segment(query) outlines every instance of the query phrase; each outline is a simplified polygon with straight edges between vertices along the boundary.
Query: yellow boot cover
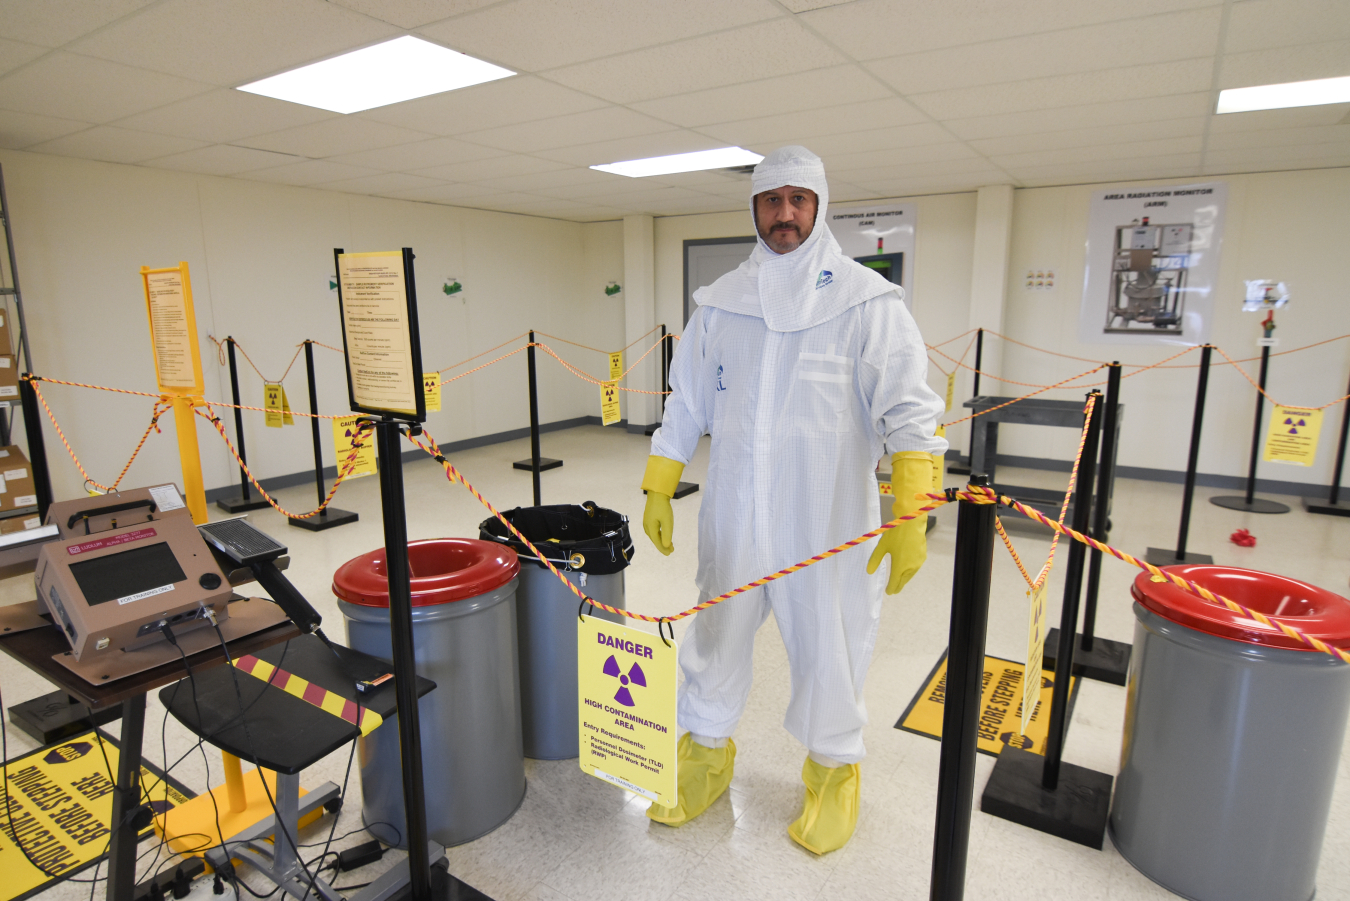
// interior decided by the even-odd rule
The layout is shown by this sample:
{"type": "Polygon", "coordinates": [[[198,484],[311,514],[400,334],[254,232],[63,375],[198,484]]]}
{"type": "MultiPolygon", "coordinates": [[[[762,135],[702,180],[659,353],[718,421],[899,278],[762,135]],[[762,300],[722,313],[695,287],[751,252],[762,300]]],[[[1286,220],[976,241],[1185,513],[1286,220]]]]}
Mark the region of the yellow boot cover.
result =
{"type": "Polygon", "coordinates": [[[715,749],[705,747],[693,741],[691,735],[687,733],[679,740],[677,759],[678,763],[678,792],[677,807],[671,808],[652,803],[647,812],[649,819],[671,826],[680,826],[701,814],[728,788],[733,775],[736,748],[734,742],[728,740],[726,747],[715,749]]]}
{"type": "Polygon", "coordinates": [[[860,764],[852,764],[834,768],[824,767],[808,757],[804,765],[802,776],[806,789],[802,815],[788,828],[789,836],[800,845],[820,856],[843,847],[851,838],[857,822],[860,799],[860,764]]]}

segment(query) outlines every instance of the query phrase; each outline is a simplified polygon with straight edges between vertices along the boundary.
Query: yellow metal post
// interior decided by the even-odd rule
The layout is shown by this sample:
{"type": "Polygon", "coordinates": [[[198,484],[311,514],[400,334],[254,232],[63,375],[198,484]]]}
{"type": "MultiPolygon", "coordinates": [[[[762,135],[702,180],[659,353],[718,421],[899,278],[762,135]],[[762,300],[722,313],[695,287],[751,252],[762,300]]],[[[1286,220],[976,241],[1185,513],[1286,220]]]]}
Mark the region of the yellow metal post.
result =
{"type": "Polygon", "coordinates": [[[208,516],[196,429],[195,403],[201,399],[177,394],[171,397],[178,442],[186,503],[194,523],[201,524],[208,522],[208,516]]]}

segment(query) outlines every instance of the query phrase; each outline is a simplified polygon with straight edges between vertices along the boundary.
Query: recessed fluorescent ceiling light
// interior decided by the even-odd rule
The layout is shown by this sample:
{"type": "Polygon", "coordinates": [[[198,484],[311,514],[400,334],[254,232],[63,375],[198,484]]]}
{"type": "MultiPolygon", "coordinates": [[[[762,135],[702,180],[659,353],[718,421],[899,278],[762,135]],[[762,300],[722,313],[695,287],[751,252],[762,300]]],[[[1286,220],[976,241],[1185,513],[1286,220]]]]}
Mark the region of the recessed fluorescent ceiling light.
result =
{"type": "Polygon", "coordinates": [[[764,156],[738,147],[728,147],[716,149],[648,158],[591,166],[592,169],[634,178],[757,164],[764,156]]]}
{"type": "Polygon", "coordinates": [[[1350,76],[1224,90],[1220,92],[1216,114],[1251,111],[1320,105],[1350,102],[1350,76]]]}
{"type": "Polygon", "coordinates": [[[347,114],[465,87],[511,76],[514,72],[412,36],[405,36],[240,86],[239,90],[340,113],[347,114]]]}

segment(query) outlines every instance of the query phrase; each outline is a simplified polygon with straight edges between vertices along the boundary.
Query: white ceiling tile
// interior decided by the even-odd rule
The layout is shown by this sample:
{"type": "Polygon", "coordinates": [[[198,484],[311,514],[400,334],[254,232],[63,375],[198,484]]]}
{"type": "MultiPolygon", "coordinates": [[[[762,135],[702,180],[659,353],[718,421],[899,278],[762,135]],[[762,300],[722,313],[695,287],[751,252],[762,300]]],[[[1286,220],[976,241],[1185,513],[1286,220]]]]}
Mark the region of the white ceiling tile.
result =
{"type": "Polygon", "coordinates": [[[1263,131],[1210,133],[1206,147],[1208,152],[1249,148],[1272,148],[1335,143],[1350,147],[1350,124],[1331,125],[1264,130],[1263,131]]]}
{"type": "Polygon", "coordinates": [[[551,80],[618,103],[630,103],[838,65],[847,61],[836,51],[791,20],[779,19],[553,70],[546,74],[551,80]]]}
{"type": "Polygon", "coordinates": [[[967,144],[950,141],[914,147],[834,153],[822,156],[827,173],[833,171],[872,169],[883,166],[900,165],[923,162],[972,159],[978,156],[967,144]]]}
{"type": "Polygon", "coordinates": [[[756,81],[698,91],[632,104],[633,108],[678,125],[693,127],[775,115],[795,115],[800,121],[807,111],[836,105],[843,96],[855,101],[877,100],[893,96],[887,88],[854,64],[786,74],[756,81]]]}
{"type": "Polygon", "coordinates": [[[1247,112],[1211,116],[1209,129],[1212,134],[1231,132],[1278,131],[1307,127],[1339,124],[1350,112],[1350,102],[1298,108],[1247,112]]]}
{"type": "Polygon", "coordinates": [[[145,165],[206,174],[228,176],[259,169],[270,168],[298,161],[295,156],[223,144],[217,144],[149,160],[145,165]]]}
{"type": "Polygon", "coordinates": [[[122,163],[136,163],[201,146],[200,142],[174,137],[134,131],[110,126],[96,126],[89,129],[30,146],[28,151],[122,163]]]}
{"type": "Polygon", "coordinates": [[[121,119],[116,124],[125,127],[217,143],[225,143],[337,117],[335,113],[226,88],[217,88],[204,94],[121,119]]]}
{"type": "Polygon", "coordinates": [[[724,146],[722,142],[685,130],[681,130],[537,152],[537,156],[574,166],[589,166],[662,155],[668,155],[716,148],[724,146]]]}
{"type": "Polygon", "coordinates": [[[331,157],[334,161],[389,171],[408,171],[501,156],[502,152],[450,138],[441,137],[331,157]]]}
{"type": "Polygon", "coordinates": [[[1260,148],[1242,148],[1227,150],[1212,150],[1206,153],[1204,160],[1206,166],[1220,166],[1249,165],[1257,169],[1295,169],[1311,166],[1322,167],[1336,165],[1350,165],[1350,143],[1340,142],[1260,148]]]}
{"type": "Polygon", "coordinates": [[[983,158],[940,160],[880,166],[867,169],[831,169],[827,161],[827,175],[833,173],[845,181],[862,187],[871,188],[877,184],[902,179],[918,177],[964,175],[1001,178],[1006,181],[1008,176],[983,158]]]}
{"type": "Polygon", "coordinates": [[[742,0],[733,4],[720,0],[682,0],[678,4],[663,0],[572,0],[564,4],[553,0],[518,0],[469,13],[418,31],[453,48],[512,68],[537,72],[783,16],[780,9],[768,0],[742,0]]]}
{"type": "Polygon", "coordinates": [[[315,158],[322,158],[424,140],[428,134],[351,116],[341,116],[305,125],[247,138],[234,142],[245,146],[315,158]]]}
{"type": "Polygon", "coordinates": [[[1026,166],[1010,171],[1012,175],[1022,182],[1045,184],[1044,179],[1058,179],[1054,183],[1064,184],[1094,181],[1122,181],[1149,178],[1160,178],[1199,173],[1200,153],[1105,161],[1087,161],[1065,164],[1026,166]]]}
{"type": "Polygon", "coordinates": [[[900,98],[891,97],[881,100],[836,104],[812,111],[809,115],[793,112],[770,116],[762,116],[697,128],[701,132],[738,146],[795,143],[816,136],[912,124],[927,121],[928,117],[900,98]]]}
{"type": "Polygon", "coordinates": [[[1338,77],[1350,75],[1350,40],[1339,40],[1227,55],[1223,58],[1219,85],[1220,89],[1338,77]]]}
{"type": "Polygon", "coordinates": [[[210,90],[207,84],[58,51],[46,56],[0,79],[0,108],[91,122],[104,123],[210,90]]]}
{"type": "Polygon", "coordinates": [[[583,194],[606,188],[613,184],[616,176],[587,168],[567,168],[553,171],[514,175],[498,178],[482,179],[475,183],[487,190],[538,193],[561,188],[579,191],[583,194]]]}
{"type": "Polygon", "coordinates": [[[929,122],[909,125],[852,132],[845,132],[803,140],[803,144],[822,158],[829,158],[852,153],[896,151],[901,157],[910,155],[905,149],[928,145],[953,143],[953,135],[940,125],[929,122]]]}
{"type": "Polygon", "coordinates": [[[10,71],[48,52],[48,48],[32,44],[0,38],[0,74],[10,71]]]}
{"type": "Polygon", "coordinates": [[[88,123],[17,112],[0,110],[0,146],[9,149],[20,149],[42,142],[90,128],[88,123]]]}
{"type": "Polygon", "coordinates": [[[446,204],[454,204],[473,198],[499,193],[500,191],[473,184],[439,184],[429,187],[420,187],[405,191],[395,192],[390,195],[398,198],[446,204]]]}
{"type": "MultiPolygon", "coordinates": [[[[801,19],[855,59],[872,59],[1067,28],[1198,7],[1220,5],[1221,0],[1137,0],[1126,5],[1114,0],[1028,0],[1012,3],[992,3],[985,0],[950,0],[940,3],[898,3],[893,0],[862,0],[852,3],[802,14],[801,19]]],[[[1185,41],[1186,35],[1158,35],[1153,40],[1185,41]]]]}
{"type": "Polygon", "coordinates": [[[168,0],[128,19],[115,23],[71,45],[69,49],[82,54],[229,87],[399,35],[398,29],[322,0],[168,0]]]}
{"type": "Polygon", "coordinates": [[[359,113],[364,118],[447,136],[456,136],[463,133],[599,108],[607,105],[605,101],[533,76],[516,76],[359,113]]]}
{"type": "Polygon", "coordinates": [[[802,13],[814,10],[835,6],[854,1],[852,0],[780,0],[784,6],[795,13],[802,13]]]}
{"type": "Polygon", "coordinates": [[[1167,62],[1212,55],[1217,46],[1221,8],[1213,7],[1062,30],[912,54],[870,62],[869,68],[897,90],[906,95],[1049,76],[1167,62]],[[1159,34],[1185,34],[1185,40],[1157,40],[1159,34]]]}
{"type": "Polygon", "coordinates": [[[623,107],[609,106],[598,109],[464,134],[464,140],[508,151],[525,153],[605,140],[618,139],[670,130],[670,124],[623,107]]]}
{"type": "Polygon", "coordinates": [[[466,199],[461,205],[472,208],[513,212],[518,208],[523,207],[534,206],[547,199],[532,194],[512,192],[505,192],[466,199]]]}
{"type": "Polygon", "coordinates": [[[1095,171],[1085,170],[1064,171],[1048,166],[1036,174],[1023,176],[1018,179],[1018,185],[1025,188],[1078,184],[1110,185],[1114,183],[1152,181],[1174,178],[1196,178],[1205,173],[1195,164],[1170,166],[1155,166],[1134,171],[1108,170],[1095,171]]]}
{"type": "Polygon", "coordinates": [[[1204,132],[1205,118],[1197,116],[1183,119],[1167,119],[1155,122],[1144,122],[978,139],[968,142],[980,154],[991,155],[1025,153],[1156,139],[1200,136],[1204,132]]]}
{"type": "Polygon", "coordinates": [[[1246,0],[1232,4],[1225,40],[1225,52],[1234,53],[1334,40],[1350,40],[1350,5],[1341,0],[1246,0]]]}
{"type": "Polygon", "coordinates": [[[1008,175],[992,170],[982,173],[974,173],[951,175],[917,175],[898,179],[877,181],[869,184],[873,198],[899,198],[942,193],[972,192],[983,186],[1015,183],[1008,175]]]}
{"type": "Polygon", "coordinates": [[[1187,118],[1207,117],[1211,111],[1211,94],[1207,91],[1157,98],[1147,98],[1095,103],[1067,107],[944,120],[943,124],[957,136],[967,140],[984,138],[1034,134],[1187,118]]]}
{"type": "Polygon", "coordinates": [[[374,175],[361,176],[356,178],[319,183],[315,187],[343,192],[387,196],[406,191],[437,187],[444,183],[437,180],[404,173],[387,172],[374,175]]]}
{"type": "Polygon", "coordinates": [[[1112,143],[1101,145],[1057,148],[990,156],[991,162],[1010,171],[1018,171],[1027,166],[1076,163],[1097,160],[1101,161],[1155,157],[1161,157],[1200,152],[1203,138],[1199,135],[1194,136],[1156,140],[1112,143]]]}
{"type": "Polygon", "coordinates": [[[921,94],[908,98],[918,107],[940,120],[1154,97],[1207,91],[1211,83],[1213,64],[1210,58],[1047,77],[921,94]]]}
{"type": "Polygon", "coordinates": [[[83,35],[153,3],[158,0],[0,0],[0,36],[51,47],[58,47],[83,35]]]}
{"type": "Polygon", "coordinates": [[[264,181],[305,186],[338,179],[380,174],[377,170],[337,163],[326,160],[306,160],[278,167],[250,172],[247,177],[252,180],[264,181]]]}
{"type": "Polygon", "coordinates": [[[418,174],[454,182],[472,182],[481,179],[502,178],[514,175],[522,175],[568,168],[566,164],[524,155],[513,154],[509,155],[428,168],[419,171],[418,174]]]}
{"type": "Polygon", "coordinates": [[[405,29],[412,29],[499,2],[499,0],[332,0],[332,2],[369,16],[405,29]]]}

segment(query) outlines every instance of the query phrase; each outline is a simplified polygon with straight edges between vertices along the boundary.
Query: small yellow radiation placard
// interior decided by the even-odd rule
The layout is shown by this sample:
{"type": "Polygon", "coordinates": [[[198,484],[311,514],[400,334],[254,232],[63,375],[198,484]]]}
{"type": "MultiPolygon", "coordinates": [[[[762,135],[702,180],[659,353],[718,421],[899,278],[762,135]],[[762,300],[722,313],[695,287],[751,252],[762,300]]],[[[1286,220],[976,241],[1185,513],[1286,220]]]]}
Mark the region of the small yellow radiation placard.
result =
{"type": "Polygon", "coordinates": [[[945,409],[949,412],[952,408],[954,397],[956,373],[954,370],[946,375],[945,409]]]}
{"type": "Polygon", "coordinates": [[[425,396],[425,407],[427,412],[439,411],[441,407],[441,378],[439,372],[423,373],[423,388],[425,396]]]}
{"type": "MultiPolygon", "coordinates": [[[[357,433],[356,424],[361,415],[351,415],[333,419],[333,435],[335,459],[338,473],[341,474],[348,461],[357,433]]],[[[374,434],[372,430],[367,430],[357,455],[355,464],[347,477],[352,478],[378,473],[374,434]]]]}
{"type": "Polygon", "coordinates": [[[1282,406],[1276,406],[1272,414],[1264,454],[1264,460],[1307,466],[1314,464],[1323,415],[1323,410],[1282,406]]]}
{"type": "MultiPolygon", "coordinates": [[[[1036,701],[1031,710],[1026,728],[1019,728],[1023,715],[1023,685],[1025,669],[1021,663],[987,655],[984,660],[980,713],[977,725],[977,750],[996,757],[1007,745],[1044,755],[1047,740],[1050,702],[1057,674],[1044,673],[1040,676],[1036,701]]],[[[947,655],[945,651],[940,660],[895,726],[899,729],[941,739],[947,680],[947,655]]],[[[1070,700],[1071,706],[1080,678],[1071,679],[1070,700]]]]}
{"type": "Polygon", "coordinates": [[[281,405],[283,417],[283,425],[294,425],[294,420],[291,408],[290,408],[286,392],[283,385],[281,388],[281,405]]]}
{"type": "Polygon", "coordinates": [[[1023,735],[1028,734],[1032,717],[1040,698],[1040,687],[1044,658],[1047,579],[1032,591],[1026,592],[1030,601],[1027,661],[1025,668],[1026,676],[1023,681],[1019,732],[1023,735]]]}
{"type": "MultiPolygon", "coordinates": [[[[891,483],[888,481],[879,481],[879,493],[884,496],[893,496],[893,489],[891,483]]],[[[883,518],[890,511],[883,510],[883,518]]]]}
{"type": "Polygon", "coordinates": [[[265,383],[264,390],[265,427],[279,428],[285,425],[294,425],[294,420],[284,388],[281,384],[265,383]]]}
{"type": "Polygon", "coordinates": [[[584,772],[665,806],[677,804],[677,753],[678,729],[676,719],[677,655],[674,641],[668,645],[658,636],[589,616],[582,616],[578,625],[578,706],[580,741],[580,767],[584,772]]]}
{"type": "Polygon", "coordinates": [[[601,411],[602,425],[606,426],[619,422],[621,417],[620,404],[618,394],[617,383],[613,381],[601,382],[600,390],[601,396],[601,411]]]}
{"type": "Polygon", "coordinates": [[[610,380],[616,381],[621,379],[624,373],[623,356],[623,351],[609,353],[609,364],[610,380]]]}

